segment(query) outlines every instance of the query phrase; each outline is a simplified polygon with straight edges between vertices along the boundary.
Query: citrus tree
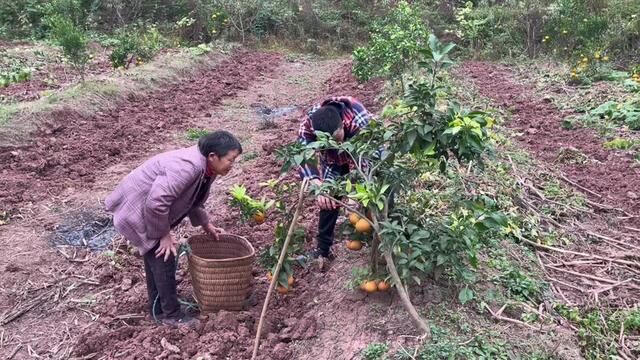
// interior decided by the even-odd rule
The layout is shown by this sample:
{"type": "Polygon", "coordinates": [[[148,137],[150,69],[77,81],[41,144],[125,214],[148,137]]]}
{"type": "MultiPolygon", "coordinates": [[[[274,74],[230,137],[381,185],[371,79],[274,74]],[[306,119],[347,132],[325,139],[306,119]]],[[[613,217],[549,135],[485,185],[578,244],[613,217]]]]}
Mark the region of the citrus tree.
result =
{"type": "MultiPolygon", "coordinates": [[[[256,224],[263,224],[267,216],[276,218],[273,243],[262,251],[259,256],[259,263],[265,268],[269,281],[274,273],[287,236],[287,232],[293,220],[293,214],[286,201],[297,186],[282,181],[270,180],[260,185],[272,192],[276,200],[267,200],[264,196],[261,200],[254,199],[243,185],[234,185],[229,192],[230,197],[229,204],[239,210],[242,221],[252,221],[256,224]]],[[[285,249],[286,253],[282,266],[277,278],[278,292],[282,294],[287,293],[294,282],[294,264],[298,261],[294,256],[302,251],[306,234],[304,228],[295,226],[289,246],[285,249]]]]}
{"type": "Polygon", "coordinates": [[[51,33],[53,38],[62,48],[65,57],[80,74],[83,81],[84,80],[85,72],[85,67],[89,60],[89,56],[87,52],[87,48],[88,40],[86,35],[80,26],[75,25],[74,22],[60,15],[52,17],[50,21],[52,29],[51,33]]]}
{"type": "MultiPolygon", "coordinates": [[[[428,334],[430,330],[411,303],[406,285],[411,281],[420,282],[420,277],[441,268],[449,270],[460,280],[473,278],[472,269],[477,262],[476,254],[483,233],[499,227],[504,218],[480,199],[457,204],[449,217],[435,221],[424,217],[419,205],[412,201],[412,194],[417,186],[425,186],[423,179],[428,172],[447,171],[449,164],[481,164],[481,155],[489,149],[488,128],[493,121],[487,113],[466,110],[454,101],[438,98],[446,89],[439,80],[440,71],[453,63],[447,54],[453,49],[453,44],[444,44],[431,34],[427,44],[418,50],[421,56],[419,65],[427,76],[409,83],[403,98],[386,107],[380,120],[375,120],[347,142],[338,143],[328,134],[318,133],[318,141],[305,145],[294,143],[279,153],[284,161],[283,170],[312,162],[317,151],[332,149],[348,154],[353,160],[355,170],[349,176],[326,182],[312,190],[316,193],[330,196],[351,213],[350,217],[359,232],[371,234],[370,270],[373,275],[380,272],[378,264],[383,263],[406,308],[418,328],[428,334]],[[339,199],[354,199],[360,206],[353,206],[339,199]]],[[[468,300],[473,294],[464,286],[459,296],[462,301],[468,300]]]]}
{"type": "Polygon", "coordinates": [[[426,41],[428,33],[424,22],[420,17],[418,12],[405,1],[400,1],[394,10],[381,23],[374,23],[370,36],[371,38],[367,46],[357,48],[353,54],[354,62],[353,73],[359,79],[365,81],[375,77],[388,77],[401,83],[404,89],[404,80],[403,75],[414,66],[419,56],[419,51],[426,41]]]}

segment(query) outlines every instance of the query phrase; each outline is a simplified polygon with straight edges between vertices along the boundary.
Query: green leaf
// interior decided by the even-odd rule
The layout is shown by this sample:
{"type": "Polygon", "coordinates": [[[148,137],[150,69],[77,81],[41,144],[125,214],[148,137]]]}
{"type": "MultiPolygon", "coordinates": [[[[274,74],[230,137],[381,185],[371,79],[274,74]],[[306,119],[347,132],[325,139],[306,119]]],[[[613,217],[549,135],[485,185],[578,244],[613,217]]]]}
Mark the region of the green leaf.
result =
{"type": "Polygon", "coordinates": [[[448,134],[455,135],[461,131],[463,129],[460,127],[452,127],[447,129],[442,133],[444,134],[448,134]]]}
{"type": "Polygon", "coordinates": [[[458,298],[461,304],[465,304],[470,301],[474,298],[474,292],[467,286],[461,290],[458,296],[458,298]]]}
{"type": "Polygon", "coordinates": [[[407,143],[406,147],[407,151],[412,148],[418,135],[416,131],[410,131],[407,135],[407,143]]]}
{"type": "MultiPolygon", "coordinates": [[[[456,46],[454,43],[450,43],[446,45],[445,45],[443,49],[441,51],[442,53],[447,54],[456,46]]],[[[454,58],[456,58],[455,55],[454,58]]]]}

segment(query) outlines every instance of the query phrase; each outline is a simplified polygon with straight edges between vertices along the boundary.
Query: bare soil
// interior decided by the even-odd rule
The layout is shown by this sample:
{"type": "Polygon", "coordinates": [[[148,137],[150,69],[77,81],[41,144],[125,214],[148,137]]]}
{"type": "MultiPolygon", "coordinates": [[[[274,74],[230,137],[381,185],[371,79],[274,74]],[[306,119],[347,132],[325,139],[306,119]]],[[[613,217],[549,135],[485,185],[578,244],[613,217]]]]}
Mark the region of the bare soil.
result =
{"type": "MultiPolygon", "coordinates": [[[[196,355],[214,359],[243,359],[249,356],[260,306],[252,306],[242,312],[222,312],[201,316],[201,324],[194,330],[177,330],[159,327],[146,314],[147,299],[142,264],[116,236],[111,252],[97,256],[88,251],[70,247],[48,248],[47,239],[70,218],[76,218],[88,210],[102,216],[101,201],[120,178],[152,153],[193,143],[183,137],[185,128],[226,128],[242,140],[247,160],[242,159],[230,175],[217,181],[208,205],[217,224],[231,232],[247,236],[259,252],[272,241],[273,224],[271,219],[259,226],[238,223],[238,216],[226,204],[226,191],[233,183],[245,183],[254,195],[260,191],[258,182],[277,177],[280,166],[273,153],[276,146],[295,140],[300,112],[314,102],[333,95],[350,95],[358,98],[373,111],[380,109],[376,98],[382,83],[358,84],[351,75],[349,62],[333,60],[319,62],[302,59],[287,61],[275,54],[238,51],[219,64],[145,97],[127,99],[114,110],[85,117],[71,109],[56,113],[31,136],[32,143],[3,149],[3,176],[8,182],[1,195],[3,207],[10,209],[14,216],[11,224],[0,228],[6,235],[0,250],[15,260],[4,262],[1,311],[9,314],[25,310],[25,314],[8,323],[0,353],[9,354],[17,349],[15,359],[38,353],[53,357],[94,355],[99,358],[190,358],[196,355]],[[299,109],[274,120],[275,126],[265,129],[256,104],[272,109],[292,107],[299,109]],[[181,350],[174,354],[160,345],[163,339],[181,350]],[[41,336],[57,327],[65,330],[52,337],[41,336]]],[[[360,294],[347,306],[333,311],[328,323],[322,320],[324,313],[345,297],[344,285],[350,264],[321,275],[300,269],[293,292],[273,300],[260,354],[262,359],[289,359],[296,350],[305,358],[300,348],[289,344],[316,338],[326,326],[355,330],[355,324],[348,315],[362,306],[360,294]]],[[[266,294],[266,280],[263,269],[256,265],[254,299],[260,305],[266,294]]],[[[183,265],[178,273],[180,297],[193,301],[188,273],[183,265]]],[[[309,247],[313,244],[316,210],[310,201],[302,222],[309,230],[309,247]]],[[[359,352],[371,339],[365,338],[332,350],[354,354],[359,352]]],[[[198,230],[186,225],[177,230],[178,236],[186,237],[198,230]]],[[[413,331],[406,320],[408,333],[413,331]]],[[[295,174],[287,178],[295,182],[295,174]]]]}
{"type": "MultiPolygon", "coordinates": [[[[492,63],[476,62],[467,62],[459,70],[460,76],[468,77],[475,84],[479,94],[493,100],[497,106],[508,109],[514,117],[507,125],[516,132],[518,143],[540,160],[561,170],[569,179],[601,196],[585,193],[589,198],[613,207],[621,208],[633,215],[640,214],[639,192],[640,186],[640,167],[630,154],[608,150],[603,145],[603,141],[593,129],[584,128],[574,129],[564,129],[561,122],[567,114],[563,114],[551,101],[536,94],[532,87],[517,83],[513,71],[507,67],[492,63]],[[562,161],[563,150],[574,150],[586,156],[587,161],[562,161]]],[[[640,218],[632,218],[628,220],[630,226],[640,226],[640,218]]]]}

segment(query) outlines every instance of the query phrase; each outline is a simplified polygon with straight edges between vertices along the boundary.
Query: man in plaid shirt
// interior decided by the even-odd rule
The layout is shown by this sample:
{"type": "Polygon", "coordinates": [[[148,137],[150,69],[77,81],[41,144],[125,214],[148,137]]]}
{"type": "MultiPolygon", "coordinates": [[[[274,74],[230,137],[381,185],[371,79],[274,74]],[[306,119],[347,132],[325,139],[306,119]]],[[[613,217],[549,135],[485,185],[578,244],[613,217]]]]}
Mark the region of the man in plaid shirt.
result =
{"type": "MultiPolygon", "coordinates": [[[[359,101],[352,97],[332,97],[314,106],[304,114],[299,131],[299,141],[305,145],[317,141],[316,132],[321,131],[332,135],[337,142],[347,141],[356,135],[360,130],[368,125],[371,119],[371,115],[359,101]]],[[[311,164],[307,164],[301,167],[300,172],[301,177],[310,179],[315,185],[321,185],[324,180],[329,180],[346,175],[354,165],[350,155],[329,149],[321,151],[319,155],[319,168],[311,164]]],[[[334,230],[339,213],[339,205],[325,196],[319,195],[316,202],[320,208],[317,247],[310,252],[307,256],[314,259],[318,258],[332,260],[334,257],[330,249],[333,243],[334,235],[334,230]]]]}

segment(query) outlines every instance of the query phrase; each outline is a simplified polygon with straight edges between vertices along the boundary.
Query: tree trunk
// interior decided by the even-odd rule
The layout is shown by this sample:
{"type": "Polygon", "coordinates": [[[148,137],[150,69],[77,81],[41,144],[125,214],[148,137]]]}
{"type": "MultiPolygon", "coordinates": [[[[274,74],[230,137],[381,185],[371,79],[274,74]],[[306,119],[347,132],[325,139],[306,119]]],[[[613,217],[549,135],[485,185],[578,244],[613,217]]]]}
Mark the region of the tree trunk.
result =
{"type": "Polygon", "coordinates": [[[374,275],[378,273],[378,264],[380,255],[379,252],[379,244],[380,244],[378,235],[374,232],[371,247],[371,256],[370,260],[371,272],[374,275]]]}
{"type": "Polygon", "coordinates": [[[426,321],[422,319],[410,300],[408,293],[403,285],[393,261],[391,250],[390,248],[384,252],[384,257],[386,261],[389,272],[400,297],[403,305],[408,312],[414,325],[427,337],[431,337],[430,329],[426,321]]]}

